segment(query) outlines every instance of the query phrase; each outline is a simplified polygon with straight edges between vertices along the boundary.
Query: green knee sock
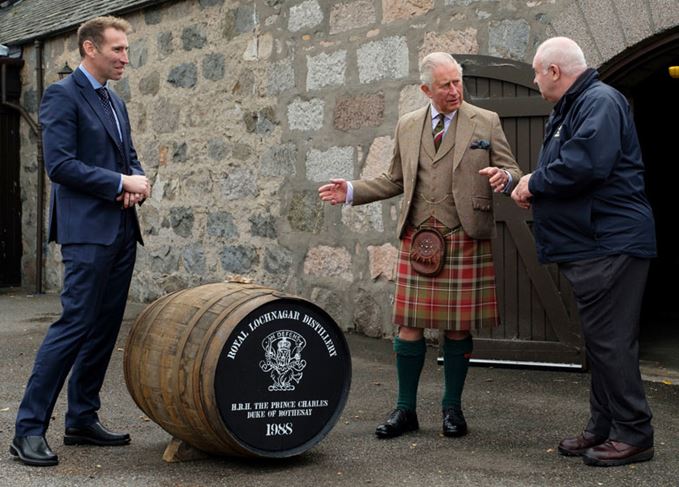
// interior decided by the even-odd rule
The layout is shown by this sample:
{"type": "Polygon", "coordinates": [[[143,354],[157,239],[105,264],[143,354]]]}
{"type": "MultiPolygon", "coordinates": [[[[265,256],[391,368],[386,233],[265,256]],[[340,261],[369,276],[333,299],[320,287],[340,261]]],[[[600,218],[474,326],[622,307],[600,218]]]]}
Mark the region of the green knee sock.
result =
{"type": "Polygon", "coordinates": [[[424,363],[426,351],[426,344],[424,339],[413,341],[400,340],[397,336],[394,341],[394,349],[396,356],[398,383],[398,391],[397,408],[413,411],[416,411],[416,404],[417,390],[420,376],[424,363]]]}
{"type": "Polygon", "coordinates": [[[461,398],[468,369],[469,360],[473,349],[473,341],[471,335],[461,340],[452,340],[445,337],[443,349],[444,362],[445,390],[442,402],[443,409],[461,406],[461,398]]]}

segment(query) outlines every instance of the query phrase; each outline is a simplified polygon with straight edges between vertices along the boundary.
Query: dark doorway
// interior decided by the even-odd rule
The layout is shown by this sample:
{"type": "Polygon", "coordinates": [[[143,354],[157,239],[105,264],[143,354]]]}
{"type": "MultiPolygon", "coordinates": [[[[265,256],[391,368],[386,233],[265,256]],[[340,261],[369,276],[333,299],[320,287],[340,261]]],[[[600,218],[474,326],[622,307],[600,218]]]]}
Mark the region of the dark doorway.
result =
{"type": "MultiPolygon", "coordinates": [[[[6,104],[0,103],[0,287],[21,286],[21,259],[22,255],[21,232],[20,165],[19,111],[6,104]]],[[[15,60],[7,59],[0,59],[0,67],[5,73],[4,84],[0,89],[8,102],[18,103],[20,94],[20,82],[19,71],[20,65],[15,60]]],[[[4,81],[0,77],[0,84],[4,81]]]]}
{"type": "Polygon", "coordinates": [[[646,189],[655,215],[658,256],[651,264],[642,312],[640,342],[641,348],[641,359],[654,366],[679,370],[679,309],[676,305],[676,280],[679,275],[679,240],[676,229],[676,212],[675,208],[677,188],[672,176],[678,166],[677,138],[679,134],[679,80],[669,76],[668,67],[679,64],[679,32],[675,29],[674,33],[648,41],[610,67],[608,79],[606,71],[602,71],[602,78],[626,94],[632,105],[646,169],[646,189]]]}
{"type": "MultiPolygon", "coordinates": [[[[654,210],[658,248],[658,258],[653,261],[645,294],[641,334],[643,358],[662,362],[670,353],[676,356],[679,349],[679,309],[676,305],[676,280],[679,275],[679,238],[676,228],[676,212],[675,207],[676,183],[668,175],[673,173],[679,159],[676,148],[676,139],[679,132],[679,122],[669,123],[679,112],[679,80],[669,77],[667,66],[660,68],[635,88],[633,96],[636,121],[646,167],[646,179],[648,195],[654,210]],[[668,117],[663,116],[658,112],[664,112],[668,117]]],[[[676,60],[679,65],[679,56],[676,60]]]]}

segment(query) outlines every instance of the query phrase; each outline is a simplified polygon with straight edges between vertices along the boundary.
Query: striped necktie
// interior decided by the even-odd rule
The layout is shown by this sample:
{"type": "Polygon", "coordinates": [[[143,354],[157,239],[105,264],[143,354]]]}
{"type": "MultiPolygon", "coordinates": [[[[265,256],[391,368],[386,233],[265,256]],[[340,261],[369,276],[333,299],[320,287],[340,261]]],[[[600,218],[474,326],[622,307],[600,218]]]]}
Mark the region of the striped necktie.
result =
{"type": "Polygon", "coordinates": [[[437,124],[434,128],[433,132],[434,144],[436,150],[438,150],[445,132],[444,114],[440,113],[436,116],[439,119],[437,124]]]}

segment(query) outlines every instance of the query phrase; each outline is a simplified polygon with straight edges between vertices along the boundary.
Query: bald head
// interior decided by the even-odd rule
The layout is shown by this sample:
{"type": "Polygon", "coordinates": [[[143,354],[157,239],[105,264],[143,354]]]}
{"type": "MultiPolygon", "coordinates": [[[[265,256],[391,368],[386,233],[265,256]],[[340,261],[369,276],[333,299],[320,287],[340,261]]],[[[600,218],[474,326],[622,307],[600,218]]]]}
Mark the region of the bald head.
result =
{"type": "Polygon", "coordinates": [[[551,102],[557,102],[587,68],[585,57],[580,47],[571,39],[564,37],[555,37],[547,40],[539,46],[533,60],[533,67],[535,74],[534,82],[538,85],[543,98],[551,102]]]}
{"type": "Polygon", "coordinates": [[[551,65],[559,66],[561,72],[565,75],[578,77],[587,67],[585,57],[581,49],[576,42],[569,38],[565,37],[554,37],[543,42],[537,49],[534,60],[538,61],[544,70],[551,65]]]}

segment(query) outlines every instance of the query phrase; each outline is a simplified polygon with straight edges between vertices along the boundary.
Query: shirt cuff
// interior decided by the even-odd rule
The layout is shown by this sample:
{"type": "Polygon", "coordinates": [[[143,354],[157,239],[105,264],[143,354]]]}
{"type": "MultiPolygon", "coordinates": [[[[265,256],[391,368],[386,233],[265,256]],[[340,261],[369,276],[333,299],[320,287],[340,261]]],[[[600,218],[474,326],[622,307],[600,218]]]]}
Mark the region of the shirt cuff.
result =
{"type": "Polygon", "coordinates": [[[346,197],[345,206],[351,206],[353,202],[353,186],[351,182],[347,181],[347,193],[346,197]]]}
{"type": "Polygon", "coordinates": [[[503,171],[507,174],[508,178],[508,180],[502,192],[502,193],[507,194],[509,194],[512,187],[512,184],[513,180],[512,175],[508,171],[503,169],[503,171]]]}
{"type": "Polygon", "coordinates": [[[119,195],[122,193],[123,185],[123,176],[121,173],[120,177],[119,186],[118,185],[117,195],[119,195]]]}

